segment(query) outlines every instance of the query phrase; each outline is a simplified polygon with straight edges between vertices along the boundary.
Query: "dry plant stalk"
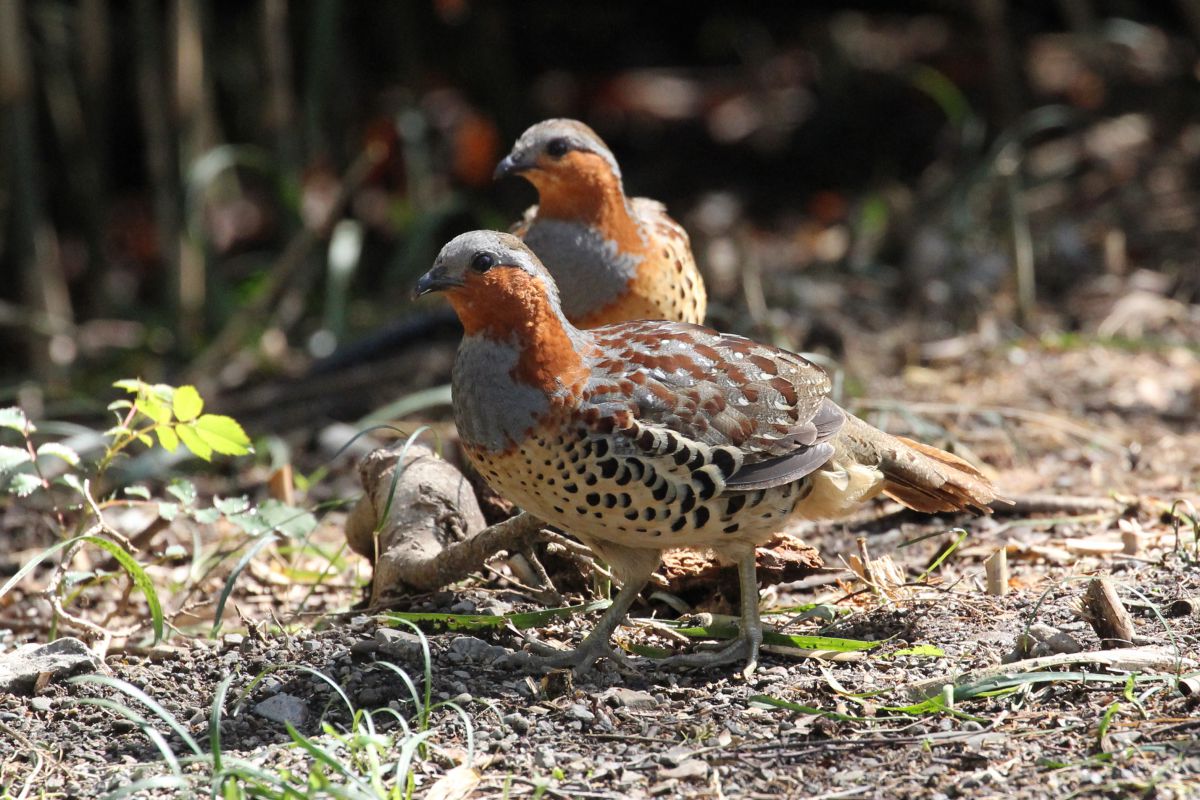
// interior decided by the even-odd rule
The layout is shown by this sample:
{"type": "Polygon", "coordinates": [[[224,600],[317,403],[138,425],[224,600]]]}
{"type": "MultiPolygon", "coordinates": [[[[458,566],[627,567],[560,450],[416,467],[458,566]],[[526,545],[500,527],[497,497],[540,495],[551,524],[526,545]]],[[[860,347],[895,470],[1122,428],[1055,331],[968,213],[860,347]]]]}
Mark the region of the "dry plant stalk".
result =
{"type": "Polygon", "coordinates": [[[1066,653],[1026,659],[1014,662],[987,667],[952,676],[945,676],[913,683],[903,689],[905,695],[912,702],[919,702],[939,694],[946,684],[963,685],[998,676],[1042,671],[1064,666],[1089,665],[1117,671],[1146,673],[1161,672],[1176,674],[1196,667],[1197,661],[1174,652],[1148,647],[1138,647],[1076,653],[1066,653]]]}
{"type": "Polygon", "coordinates": [[[1103,577],[1098,577],[1089,582],[1083,601],[1082,617],[1093,627],[1100,639],[1102,648],[1109,649],[1128,646],[1132,643],[1135,633],[1135,628],[1132,618],[1121,601],[1111,580],[1103,577]]]}
{"type": "Polygon", "coordinates": [[[1007,548],[1001,547],[990,556],[985,562],[988,594],[994,596],[1003,596],[1007,593],[1009,585],[1009,574],[1007,562],[1007,548]]]}
{"type": "Polygon", "coordinates": [[[890,600],[895,600],[910,594],[905,573],[893,560],[889,554],[878,558],[871,558],[867,551],[865,537],[858,537],[859,555],[849,555],[847,562],[849,569],[878,596],[890,600]]]}

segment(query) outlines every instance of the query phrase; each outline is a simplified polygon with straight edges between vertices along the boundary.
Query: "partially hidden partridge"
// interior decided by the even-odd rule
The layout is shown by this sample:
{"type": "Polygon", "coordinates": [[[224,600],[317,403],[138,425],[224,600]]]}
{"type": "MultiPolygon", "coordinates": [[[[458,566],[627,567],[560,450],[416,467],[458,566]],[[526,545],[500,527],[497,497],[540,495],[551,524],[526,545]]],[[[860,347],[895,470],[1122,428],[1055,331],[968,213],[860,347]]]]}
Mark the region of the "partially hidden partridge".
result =
{"type": "Polygon", "coordinates": [[[619,166],[607,146],[588,126],[574,120],[550,119],[530,127],[496,168],[496,178],[517,173],[536,186],[540,203],[530,208],[512,230],[540,257],[560,287],[562,309],[569,321],[581,328],[631,320],[660,319],[699,323],[704,319],[707,301],[704,283],[695,263],[686,231],[668,215],[662,203],[644,198],[629,198],[625,195],[619,166]]]}
{"type": "Polygon", "coordinates": [[[762,638],[754,551],[795,515],[809,519],[838,517],[881,491],[912,509],[930,513],[965,509],[984,512],[997,495],[989,481],[969,463],[941,450],[881,432],[839,408],[828,397],[831,382],[821,369],[791,352],[691,324],[662,321],[623,322],[583,331],[565,318],[553,278],[532,251],[511,234],[476,230],[449,241],[416,288],[416,295],[444,291],[466,330],[453,368],[453,407],[464,451],[492,488],[534,515],[573,534],[609,564],[622,588],[596,627],[575,649],[535,660],[539,667],[570,666],[583,672],[600,656],[612,656],[609,639],[668,548],[706,547],[738,564],[742,621],[740,637],[720,651],[675,656],[667,663],[702,666],[744,659],[753,671],[762,638]]]}

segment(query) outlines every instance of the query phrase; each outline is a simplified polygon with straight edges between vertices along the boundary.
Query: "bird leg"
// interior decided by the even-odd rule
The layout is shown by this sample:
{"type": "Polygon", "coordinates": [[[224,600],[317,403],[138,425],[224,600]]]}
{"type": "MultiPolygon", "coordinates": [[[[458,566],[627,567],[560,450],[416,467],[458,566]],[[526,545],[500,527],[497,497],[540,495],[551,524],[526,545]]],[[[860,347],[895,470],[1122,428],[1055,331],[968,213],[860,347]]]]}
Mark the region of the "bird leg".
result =
{"type": "Polygon", "coordinates": [[[758,608],[759,595],[757,582],[755,553],[752,549],[738,560],[741,612],[741,621],[739,637],[715,652],[681,654],[664,659],[661,663],[669,666],[698,667],[704,668],[734,662],[744,658],[747,662],[741,674],[748,679],[757,668],[759,650],[764,636],[758,608]]]}
{"type": "Polygon", "coordinates": [[[627,659],[613,650],[609,643],[613,633],[624,618],[648,580],[650,572],[656,567],[655,562],[645,574],[633,579],[627,578],[616,596],[595,627],[576,648],[564,651],[553,649],[543,643],[530,642],[530,646],[540,651],[536,654],[520,651],[511,654],[501,659],[503,666],[514,666],[541,671],[570,667],[578,675],[585,674],[600,657],[607,657],[628,668],[627,659]]]}

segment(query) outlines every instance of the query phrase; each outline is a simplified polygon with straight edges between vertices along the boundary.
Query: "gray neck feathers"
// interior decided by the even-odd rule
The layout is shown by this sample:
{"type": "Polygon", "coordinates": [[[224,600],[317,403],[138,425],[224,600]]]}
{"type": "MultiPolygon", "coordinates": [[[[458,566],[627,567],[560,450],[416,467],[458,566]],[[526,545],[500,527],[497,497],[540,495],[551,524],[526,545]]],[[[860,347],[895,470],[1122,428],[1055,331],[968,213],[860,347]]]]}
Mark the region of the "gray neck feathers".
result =
{"type": "Polygon", "coordinates": [[[628,281],[635,276],[641,257],[621,253],[615,242],[607,239],[594,229],[584,224],[552,219],[537,219],[525,237],[525,243],[538,255],[557,283],[563,312],[570,318],[579,318],[616,300],[628,281]]]}

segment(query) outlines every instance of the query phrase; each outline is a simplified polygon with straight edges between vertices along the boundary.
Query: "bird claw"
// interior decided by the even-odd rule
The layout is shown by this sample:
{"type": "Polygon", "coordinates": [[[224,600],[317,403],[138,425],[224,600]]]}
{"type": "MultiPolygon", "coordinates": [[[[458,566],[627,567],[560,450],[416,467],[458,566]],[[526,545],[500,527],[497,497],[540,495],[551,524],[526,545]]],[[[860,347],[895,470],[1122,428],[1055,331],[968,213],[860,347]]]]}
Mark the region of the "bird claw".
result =
{"type": "Polygon", "coordinates": [[[577,676],[581,676],[589,672],[599,659],[606,658],[614,662],[621,671],[630,672],[635,671],[629,659],[604,643],[600,642],[593,644],[585,642],[578,647],[567,650],[561,650],[542,642],[530,641],[526,644],[529,650],[516,651],[502,657],[496,662],[496,666],[530,670],[537,672],[547,672],[557,669],[569,668],[577,676]]]}
{"type": "Polygon", "coordinates": [[[743,635],[718,650],[709,652],[696,652],[677,655],[666,658],[658,663],[670,667],[693,668],[707,668],[732,663],[744,659],[746,663],[741,673],[748,680],[758,668],[758,644],[749,636],[743,635]]]}

